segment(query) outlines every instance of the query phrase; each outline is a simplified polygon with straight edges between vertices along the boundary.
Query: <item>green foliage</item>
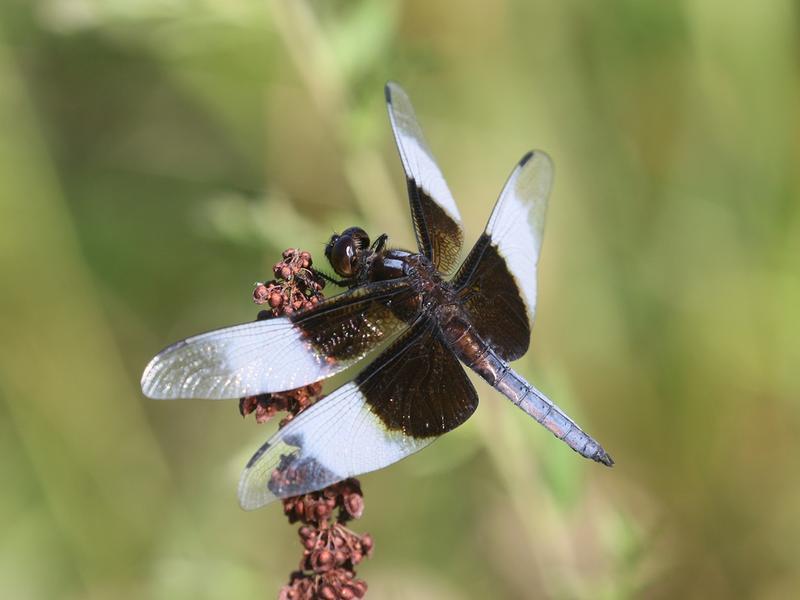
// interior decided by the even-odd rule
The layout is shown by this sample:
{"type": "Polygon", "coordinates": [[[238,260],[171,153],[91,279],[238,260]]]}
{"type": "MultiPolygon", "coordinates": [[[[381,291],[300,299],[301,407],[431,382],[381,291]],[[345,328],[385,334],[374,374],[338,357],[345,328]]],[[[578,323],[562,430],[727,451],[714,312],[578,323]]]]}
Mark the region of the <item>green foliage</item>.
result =
{"type": "Polygon", "coordinates": [[[269,432],[237,417],[235,403],[158,403],[142,399],[137,383],[145,362],[162,346],[190,333],[255,317],[249,294],[287,245],[320,252],[330,233],[356,223],[402,247],[412,244],[403,181],[383,106],[382,84],[392,78],[406,86],[465,218],[468,239],[476,239],[512,164],[531,146],[549,151],[557,169],[541,263],[539,304],[532,351],[516,366],[599,439],[618,462],[612,471],[581,460],[480,382],[481,408],[465,427],[399,466],[363,478],[367,506],[364,525],[376,539],[376,556],[362,569],[375,597],[462,598],[796,597],[798,590],[800,377],[800,251],[797,10],[793,2],[720,2],[421,2],[268,0],[141,2],[41,0],[0,7],[0,418],[0,597],[19,598],[248,598],[276,591],[300,558],[295,534],[275,507],[246,515],[236,507],[235,482],[243,463],[269,432]]]}

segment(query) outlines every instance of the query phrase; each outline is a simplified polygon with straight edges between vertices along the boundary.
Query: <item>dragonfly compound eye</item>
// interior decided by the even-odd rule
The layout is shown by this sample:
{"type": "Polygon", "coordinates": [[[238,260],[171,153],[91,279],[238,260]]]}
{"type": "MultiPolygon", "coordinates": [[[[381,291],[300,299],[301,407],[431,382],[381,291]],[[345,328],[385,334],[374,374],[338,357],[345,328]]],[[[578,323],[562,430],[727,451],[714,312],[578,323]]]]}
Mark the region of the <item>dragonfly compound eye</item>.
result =
{"type": "Polygon", "coordinates": [[[328,258],[335,272],[339,275],[346,278],[352,277],[354,273],[354,267],[356,259],[356,250],[357,242],[349,235],[343,234],[329,245],[330,251],[328,258]]]}

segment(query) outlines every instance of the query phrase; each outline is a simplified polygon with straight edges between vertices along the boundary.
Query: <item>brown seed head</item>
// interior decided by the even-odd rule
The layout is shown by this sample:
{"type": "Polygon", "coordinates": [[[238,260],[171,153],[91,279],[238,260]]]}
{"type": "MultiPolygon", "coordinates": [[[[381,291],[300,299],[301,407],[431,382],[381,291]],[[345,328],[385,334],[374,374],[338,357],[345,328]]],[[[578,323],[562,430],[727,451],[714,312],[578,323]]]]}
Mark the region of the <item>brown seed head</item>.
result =
{"type": "MultiPolygon", "coordinates": [[[[303,523],[298,532],[303,549],[300,570],[292,573],[288,584],[281,589],[280,598],[284,600],[310,600],[314,598],[362,598],[368,588],[364,581],[356,579],[353,567],[371,553],[373,542],[369,535],[360,536],[345,527],[343,523],[362,514],[364,506],[363,497],[358,480],[350,479],[317,492],[283,500],[284,511],[290,523],[299,522],[303,523]]],[[[310,253],[289,247],[282,254],[282,260],[273,266],[274,281],[256,284],[252,299],[258,304],[268,304],[270,310],[259,311],[258,319],[277,317],[311,309],[323,300],[324,279],[311,268],[313,261],[310,253]]],[[[298,389],[280,393],[253,396],[240,399],[240,412],[244,415],[253,413],[260,424],[283,410],[287,414],[280,422],[281,427],[320,398],[323,383],[319,382],[298,389]]],[[[289,467],[289,461],[281,461],[270,477],[269,488],[275,489],[296,483],[303,474],[302,470],[289,467]]]]}

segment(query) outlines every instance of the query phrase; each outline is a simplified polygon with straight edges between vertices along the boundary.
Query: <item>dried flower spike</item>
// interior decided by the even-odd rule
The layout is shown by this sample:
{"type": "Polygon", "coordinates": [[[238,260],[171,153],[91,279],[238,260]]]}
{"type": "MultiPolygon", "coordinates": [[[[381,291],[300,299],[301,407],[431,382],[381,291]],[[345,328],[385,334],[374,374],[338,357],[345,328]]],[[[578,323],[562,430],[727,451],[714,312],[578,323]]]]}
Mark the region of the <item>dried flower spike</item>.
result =
{"type": "MultiPolygon", "coordinates": [[[[359,518],[364,510],[363,492],[357,479],[348,479],[321,490],[283,500],[284,511],[290,523],[303,523],[298,532],[303,550],[298,570],[291,573],[288,584],[281,589],[279,596],[280,600],[307,600],[321,598],[330,600],[363,598],[367,590],[366,582],[356,578],[355,566],[372,553],[373,541],[369,534],[359,535],[344,526],[348,521],[359,518]]],[[[311,269],[313,262],[310,252],[289,248],[282,253],[282,260],[273,266],[274,280],[254,285],[253,299],[256,304],[269,306],[269,310],[259,311],[258,320],[284,315],[313,307],[323,299],[324,279],[311,269]]],[[[239,409],[243,417],[253,413],[257,423],[264,423],[280,412],[287,413],[280,423],[281,428],[315,402],[321,399],[322,383],[316,383],[285,392],[245,397],[240,400],[239,409]]],[[[291,470],[279,468],[273,474],[273,478],[289,478],[298,475],[291,470]]]]}

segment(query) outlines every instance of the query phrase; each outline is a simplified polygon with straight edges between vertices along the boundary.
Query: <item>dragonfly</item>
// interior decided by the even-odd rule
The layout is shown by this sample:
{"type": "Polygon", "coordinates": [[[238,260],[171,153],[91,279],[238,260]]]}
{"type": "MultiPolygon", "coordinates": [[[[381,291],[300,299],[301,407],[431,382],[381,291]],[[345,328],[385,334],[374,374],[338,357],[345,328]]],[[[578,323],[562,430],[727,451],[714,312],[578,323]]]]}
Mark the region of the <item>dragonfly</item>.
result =
{"type": "Polygon", "coordinates": [[[411,216],[417,243],[416,251],[389,248],[386,233],[372,241],[363,229],[354,226],[330,237],[324,253],[343,292],[293,314],[218,329],[179,341],[156,355],[146,367],[140,383],[145,396],[156,399],[200,398],[227,399],[281,392],[318,382],[365,361],[365,366],[354,377],[299,414],[258,449],[246,465],[238,486],[239,504],[250,511],[277,499],[317,491],[341,480],[386,467],[418,451],[465,422],[478,407],[478,395],[464,368],[471,370],[580,455],[610,467],[615,463],[606,451],[571,418],[509,365],[529,349],[537,295],[537,272],[547,204],[553,180],[553,164],[546,152],[530,151],[518,161],[505,184],[480,237],[459,266],[464,234],[458,207],[424,137],[408,95],[392,81],[384,87],[389,118],[406,179],[411,216]]]}

